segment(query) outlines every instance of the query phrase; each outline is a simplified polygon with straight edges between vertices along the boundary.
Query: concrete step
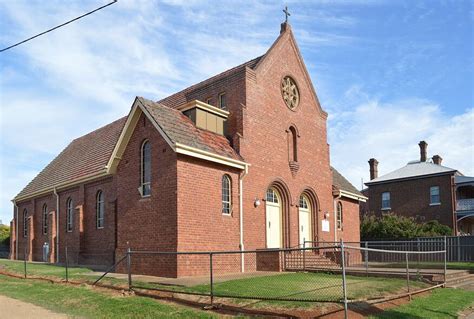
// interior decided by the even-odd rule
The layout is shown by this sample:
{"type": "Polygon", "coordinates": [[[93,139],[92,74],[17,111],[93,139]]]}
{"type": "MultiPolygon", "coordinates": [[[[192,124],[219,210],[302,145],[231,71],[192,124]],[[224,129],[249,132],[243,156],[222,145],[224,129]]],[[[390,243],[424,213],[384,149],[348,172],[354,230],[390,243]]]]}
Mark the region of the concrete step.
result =
{"type": "Polygon", "coordinates": [[[447,279],[447,281],[446,281],[448,285],[455,285],[470,281],[474,281],[474,274],[468,274],[470,275],[466,275],[452,278],[447,279]]]}

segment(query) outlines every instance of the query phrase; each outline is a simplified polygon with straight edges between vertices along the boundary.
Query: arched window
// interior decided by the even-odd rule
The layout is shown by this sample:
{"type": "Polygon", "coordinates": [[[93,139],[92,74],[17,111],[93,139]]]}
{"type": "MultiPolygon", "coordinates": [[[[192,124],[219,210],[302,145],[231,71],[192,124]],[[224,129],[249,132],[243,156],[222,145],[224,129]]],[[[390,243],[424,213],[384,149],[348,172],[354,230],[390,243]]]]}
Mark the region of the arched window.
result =
{"type": "Polygon", "coordinates": [[[68,232],[72,232],[73,228],[73,202],[71,198],[68,198],[67,202],[66,203],[66,231],[68,232]]]}
{"type": "Polygon", "coordinates": [[[297,141],[298,135],[295,127],[293,126],[292,125],[289,129],[290,133],[290,147],[289,151],[290,155],[290,161],[297,162],[298,162],[298,158],[297,141]]]}
{"type": "Polygon", "coordinates": [[[27,215],[27,211],[25,208],[23,211],[23,237],[27,237],[28,233],[27,215]]]}
{"type": "Polygon", "coordinates": [[[231,214],[231,181],[229,176],[225,174],[222,178],[222,213],[227,215],[231,214]]]}
{"type": "Polygon", "coordinates": [[[141,196],[150,196],[151,192],[151,147],[150,142],[147,140],[143,142],[141,149],[141,196]]]}
{"type": "Polygon", "coordinates": [[[42,216],[43,234],[45,234],[45,236],[48,232],[48,216],[47,205],[45,204],[43,205],[42,216]]]}
{"type": "Polygon", "coordinates": [[[336,224],[337,222],[337,228],[338,230],[342,230],[343,222],[343,209],[342,204],[343,203],[339,202],[337,204],[337,219],[336,224]]]}
{"type": "Polygon", "coordinates": [[[96,198],[96,227],[99,229],[104,227],[104,215],[105,207],[104,196],[102,191],[98,191],[96,198]]]}
{"type": "Polygon", "coordinates": [[[308,201],[307,201],[305,196],[303,195],[301,195],[299,201],[299,207],[305,209],[309,209],[308,201]]]}
{"type": "Polygon", "coordinates": [[[279,203],[278,196],[273,188],[269,188],[267,191],[266,196],[266,201],[273,203],[279,203]]]}

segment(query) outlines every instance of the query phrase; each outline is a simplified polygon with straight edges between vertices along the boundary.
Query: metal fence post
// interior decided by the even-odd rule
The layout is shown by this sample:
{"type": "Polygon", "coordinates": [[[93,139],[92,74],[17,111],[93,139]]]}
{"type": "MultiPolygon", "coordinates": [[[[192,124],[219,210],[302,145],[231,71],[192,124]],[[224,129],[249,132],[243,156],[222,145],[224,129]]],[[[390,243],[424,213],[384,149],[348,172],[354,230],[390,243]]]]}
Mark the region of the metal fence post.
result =
{"type": "Polygon", "coordinates": [[[211,308],[213,305],[214,298],[213,276],[213,254],[211,253],[209,254],[210,264],[210,294],[211,308]]]}
{"type": "MultiPolygon", "coordinates": [[[[408,252],[405,253],[406,259],[406,272],[407,288],[407,292],[410,292],[409,279],[409,263],[408,252]]],[[[410,298],[411,300],[411,295],[410,298]]]]}
{"type": "Polygon", "coordinates": [[[26,261],[27,257],[26,258],[27,250],[26,245],[25,243],[24,252],[24,278],[27,278],[27,265],[26,261]]]}
{"type": "Polygon", "coordinates": [[[65,264],[66,278],[66,282],[68,282],[68,247],[66,243],[65,250],[65,264]]]}
{"type": "Polygon", "coordinates": [[[128,282],[128,289],[130,292],[132,288],[132,284],[131,267],[131,250],[129,246],[127,249],[127,264],[128,282]]]}
{"type": "Polygon", "coordinates": [[[444,287],[446,287],[447,273],[447,239],[445,235],[444,237],[444,287]]]}
{"type": "Polygon", "coordinates": [[[342,238],[340,239],[341,253],[342,275],[343,291],[344,311],[344,318],[347,319],[348,317],[348,311],[347,298],[346,279],[345,267],[344,244],[342,238]]]}
{"type": "Polygon", "coordinates": [[[365,261],[366,275],[368,278],[368,249],[367,251],[368,247],[368,241],[365,242],[365,247],[366,249],[364,254],[365,256],[365,261]]]}
{"type": "Polygon", "coordinates": [[[305,266],[306,262],[305,264],[305,259],[306,249],[305,251],[306,246],[305,245],[306,241],[304,238],[303,245],[303,270],[304,272],[306,268],[305,266]]]}

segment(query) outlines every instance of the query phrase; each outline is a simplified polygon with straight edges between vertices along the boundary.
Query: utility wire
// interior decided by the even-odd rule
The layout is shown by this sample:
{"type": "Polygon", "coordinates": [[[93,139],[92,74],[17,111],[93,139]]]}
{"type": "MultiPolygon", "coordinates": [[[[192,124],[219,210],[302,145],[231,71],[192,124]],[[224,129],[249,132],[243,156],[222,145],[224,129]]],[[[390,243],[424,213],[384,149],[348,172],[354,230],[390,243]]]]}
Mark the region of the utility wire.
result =
{"type": "Polygon", "coordinates": [[[57,26],[40,33],[22,41],[10,46],[0,50],[0,52],[3,52],[7,50],[15,47],[26,42],[57,29],[75,21],[87,16],[95,12],[105,8],[117,2],[119,0],[115,0],[111,2],[98,8],[80,16],[61,24],[57,26]]]}

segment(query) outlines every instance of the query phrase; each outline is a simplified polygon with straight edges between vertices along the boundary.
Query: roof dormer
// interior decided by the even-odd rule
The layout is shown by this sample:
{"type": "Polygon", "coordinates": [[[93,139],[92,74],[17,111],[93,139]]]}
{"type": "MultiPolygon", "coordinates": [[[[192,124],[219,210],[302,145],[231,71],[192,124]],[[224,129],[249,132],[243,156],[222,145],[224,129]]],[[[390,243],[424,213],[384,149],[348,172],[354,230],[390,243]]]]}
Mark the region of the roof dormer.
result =
{"type": "Polygon", "coordinates": [[[203,129],[222,135],[224,135],[225,127],[225,123],[228,117],[229,112],[216,107],[198,100],[194,100],[176,108],[179,110],[185,115],[192,120],[196,127],[203,129]]]}

